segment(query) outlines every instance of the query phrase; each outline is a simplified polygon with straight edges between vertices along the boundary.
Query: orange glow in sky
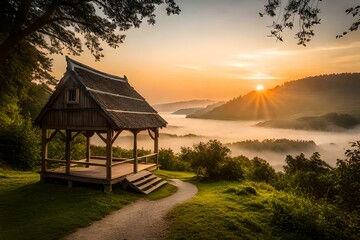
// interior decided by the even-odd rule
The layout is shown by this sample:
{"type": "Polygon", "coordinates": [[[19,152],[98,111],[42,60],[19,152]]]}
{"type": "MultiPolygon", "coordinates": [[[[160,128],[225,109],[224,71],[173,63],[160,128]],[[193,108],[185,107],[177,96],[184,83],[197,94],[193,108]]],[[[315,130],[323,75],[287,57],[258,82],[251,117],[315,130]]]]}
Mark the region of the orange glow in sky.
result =
{"type": "MultiPolygon", "coordinates": [[[[157,23],[153,26],[148,26],[145,20],[140,28],[127,31],[125,42],[116,49],[111,48],[103,44],[105,57],[100,62],[96,62],[86,49],[80,57],[69,56],[76,60],[101,71],[116,75],[126,75],[131,85],[152,104],[184,100],[199,99],[228,100],[251,91],[260,83],[265,89],[270,89],[285,82],[309,76],[325,74],[360,71],[360,31],[349,34],[343,38],[337,40],[335,36],[347,29],[354,20],[351,16],[345,15],[345,9],[354,5],[353,1],[345,1],[331,0],[320,3],[322,24],[315,29],[315,38],[305,47],[299,46],[294,38],[295,31],[289,31],[284,34],[284,42],[278,42],[268,36],[273,19],[261,18],[257,14],[262,11],[266,0],[244,0],[240,1],[226,0],[222,1],[214,0],[207,0],[205,5],[204,0],[176,0],[182,10],[179,16],[167,16],[164,6],[157,10],[157,23]]],[[[54,55],[54,75],[60,79],[65,71],[65,57],[54,55]]]]}
{"type": "Polygon", "coordinates": [[[264,90],[264,86],[260,84],[256,86],[256,90],[259,91],[263,91],[264,90]]]}

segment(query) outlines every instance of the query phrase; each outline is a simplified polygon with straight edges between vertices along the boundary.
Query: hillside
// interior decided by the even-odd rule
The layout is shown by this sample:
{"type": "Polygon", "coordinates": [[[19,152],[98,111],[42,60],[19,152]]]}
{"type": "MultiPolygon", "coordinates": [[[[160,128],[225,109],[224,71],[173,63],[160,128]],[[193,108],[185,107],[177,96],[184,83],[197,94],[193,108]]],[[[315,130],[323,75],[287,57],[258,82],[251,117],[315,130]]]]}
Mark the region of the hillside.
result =
{"type": "Polygon", "coordinates": [[[360,124],[360,120],[349,114],[344,114],[330,113],[324,115],[316,116],[312,116],[296,118],[291,118],[270,120],[258,123],[256,126],[264,127],[277,128],[293,129],[302,130],[330,131],[340,131],[353,128],[360,124]]]}
{"type": "Polygon", "coordinates": [[[191,100],[189,101],[182,101],[169,103],[159,104],[152,106],[159,112],[173,112],[177,111],[181,109],[190,108],[204,108],[209,105],[215,103],[215,101],[209,100],[191,100]]]}
{"type": "Polygon", "coordinates": [[[172,113],[172,114],[179,115],[189,115],[194,113],[204,108],[182,108],[184,109],[180,109],[172,113]]]}
{"type": "Polygon", "coordinates": [[[314,115],[319,115],[334,112],[341,114],[349,113],[357,117],[360,116],[360,96],[359,92],[360,86],[360,73],[346,73],[342,74],[336,74],[311,77],[285,83],[272,89],[259,92],[253,91],[243,96],[240,96],[204,114],[190,115],[188,117],[211,119],[220,119],[229,120],[233,119],[244,120],[253,120],[282,118],[291,116],[298,117],[314,115]]]}

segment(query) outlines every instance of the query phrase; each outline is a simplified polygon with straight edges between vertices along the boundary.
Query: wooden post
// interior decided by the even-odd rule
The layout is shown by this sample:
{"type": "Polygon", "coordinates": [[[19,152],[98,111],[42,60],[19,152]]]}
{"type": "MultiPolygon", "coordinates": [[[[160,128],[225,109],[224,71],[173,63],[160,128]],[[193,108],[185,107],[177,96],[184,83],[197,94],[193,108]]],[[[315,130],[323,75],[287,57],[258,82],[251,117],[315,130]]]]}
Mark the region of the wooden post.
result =
{"type": "Polygon", "coordinates": [[[71,130],[66,130],[66,142],[65,151],[66,167],[66,174],[69,175],[70,173],[70,150],[71,134],[72,134],[71,130]]]}
{"type": "Polygon", "coordinates": [[[42,158],[41,169],[42,172],[46,172],[47,170],[47,160],[46,162],[48,149],[47,133],[47,129],[45,128],[44,128],[42,130],[42,149],[41,154],[42,158]]]}
{"type": "MultiPolygon", "coordinates": [[[[90,149],[91,141],[90,143],[91,138],[90,133],[89,131],[86,131],[86,140],[87,138],[86,145],[87,143],[86,148],[87,146],[86,151],[86,162],[90,162],[90,155],[91,157],[90,149]]],[[[89,165],[87,165],[86,168],[89,168],[89,165]]]]}
{"type": "Polygon", "coordinates": [[[112,129],[108,129],[107,132],[106,150],[106,179],[110,181],[112,178],[112,147],[113,131],[112,129]]]}
{"type": "Polygon", "coordinates": [[[155,162],[158,166],[159,163],[158,158],[158,151],[159,153],[158,146],[159,130],[159,128],[156,128],[155,132],[154,147],[154,153],[156,154],[155,157],[155,162]]]}
{"type": "Polygon", "coordinates": [[[134,162],[133,167],[133,172],[136,173],[138,172],[138,166],[137,151],[137,136],[138,132],[137,131],[133,131],[134,137],[133,153],[134,162]]]}

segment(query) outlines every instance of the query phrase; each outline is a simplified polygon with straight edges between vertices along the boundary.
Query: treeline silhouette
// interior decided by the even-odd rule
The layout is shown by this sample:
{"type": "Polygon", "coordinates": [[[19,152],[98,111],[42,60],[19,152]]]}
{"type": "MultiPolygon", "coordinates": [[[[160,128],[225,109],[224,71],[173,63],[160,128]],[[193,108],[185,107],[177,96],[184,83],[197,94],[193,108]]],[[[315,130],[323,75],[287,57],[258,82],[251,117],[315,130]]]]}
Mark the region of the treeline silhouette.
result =
{"type": "Polygon", "coordinates": [[[283,153],[291,152],[296,151],[317,151],[317,146],[314,141],[310,140],[311,141],[303,140],[278,139],[266,139],[262,141],[256,140],[248,140],[231,143],[225,145],[232,148],[239,148],[248,150],[259,151],[269,151],[283,153]]]}

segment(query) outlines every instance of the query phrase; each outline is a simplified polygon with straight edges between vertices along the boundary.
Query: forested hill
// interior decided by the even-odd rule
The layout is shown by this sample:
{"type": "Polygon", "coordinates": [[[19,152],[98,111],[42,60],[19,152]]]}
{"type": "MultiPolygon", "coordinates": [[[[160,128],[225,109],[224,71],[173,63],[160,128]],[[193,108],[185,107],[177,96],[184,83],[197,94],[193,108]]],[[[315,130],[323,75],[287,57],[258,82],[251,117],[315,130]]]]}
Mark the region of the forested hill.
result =
{"type": "Polygon", "coordinates": [[[271,119],[293,116],[299,117],[304,116],[330,113],[347,113],[359,117],[360,113],[360,73],[344,73],[340,74],[324,75],[306,78],[285,83],[272,89],[259,92],[253,91],[245,95],[233,99],[209,112],[200,115],[194,116],[189,115],[188,117],[192,117],[208,119],[231,119],[248,120],[271,119]]]}

